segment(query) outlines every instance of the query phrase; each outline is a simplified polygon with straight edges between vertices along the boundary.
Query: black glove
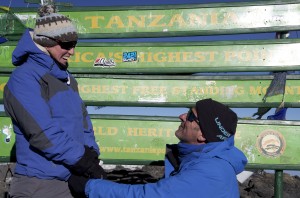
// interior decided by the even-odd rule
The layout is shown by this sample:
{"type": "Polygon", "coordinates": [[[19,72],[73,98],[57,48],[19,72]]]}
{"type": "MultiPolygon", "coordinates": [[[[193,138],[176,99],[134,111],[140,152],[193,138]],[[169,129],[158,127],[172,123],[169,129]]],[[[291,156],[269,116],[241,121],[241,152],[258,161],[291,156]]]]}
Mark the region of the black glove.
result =
{"type": "Polygon", "coordinates": [[[99,164],[99,160],[96,160],[98,161],[94,163],[87,171],[85,175],[91,178],[93,178],[98,179],[96,178],[102,179],[106,179],[107,177],[107,175],[105,171],[99,164]]]}
{"type": "Polygon", "coordinates": [[[68,185],[73,196],[77,198],[81,198],[86,197],[85,192],[85,186],[89,179],[89,178],[82,176],[80,176],[72,174],[69,179],[68,181],[68,185]]]}
{"type": "Polygon", "coordinates": [[[85,152],[81,159],[75,164],[71,166],[69,166],[70,171],[75,174],[78,175],[80,175],[92,178],[98,178],[105,179],[106,177],[106,173],[103,168],[99,165],[98,153],[93,149],[86,146],[85,147],[85,152]]]}

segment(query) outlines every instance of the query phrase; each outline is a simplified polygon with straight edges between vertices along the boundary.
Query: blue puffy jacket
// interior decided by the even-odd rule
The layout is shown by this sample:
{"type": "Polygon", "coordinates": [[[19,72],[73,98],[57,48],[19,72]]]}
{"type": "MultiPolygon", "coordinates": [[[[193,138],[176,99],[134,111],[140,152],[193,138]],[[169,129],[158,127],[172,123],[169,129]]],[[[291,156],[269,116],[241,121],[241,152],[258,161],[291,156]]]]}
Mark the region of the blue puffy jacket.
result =
{"type": "Polygon", "coordinates": [[[15,172],[22,175],[32,176],[43,179],[52,179],[67,180],[71,174],[65,166],[75,164],[82,156],[84,152],[84,145],[92,147],[99,153],[99,148],[95,141],[92,125],[85,106],[78,92],[78,85],[76,81],[66,70],[62,70],[50,56],[44,48],[35,44],[32,40],[31,31],[27,30],[20,40],[12,55],[12,61],[16,68],[12,73],[8,82],[4,90],[4,104],[5,110],[11,117],[14,131],[16,135],[16,150],[17,162],[15,172]],[[70,83],[68,86],[68,74],[70,78],[70,83]]]}
{"type": "MultiPolygon", "coordinates": [[[[97,179],[89,180],[86,186],[85,191],[87,196],[93,198],[111,198],[115,197],[124,198],[178,198],[186,197],[189,198],[198,197],[205,198],[239,198],[239,190],[236,175],[244,170],[247,160],[244,154],[234,146],[234,141],[232,136],[223,142],[210,143],[201,145],[196,151],[194,148],[192,153],[185,152],[185,154],[180,156],[180,165],[178,171],[170,170],[171,166],[167,160],[166,165],[166,178],[162,179],[156,183],[140,184],[136,185],[120,184],[105,180],[97,179]]],[[[180,149],[179,147],[179,153],[183,153],[180,149]]]]}

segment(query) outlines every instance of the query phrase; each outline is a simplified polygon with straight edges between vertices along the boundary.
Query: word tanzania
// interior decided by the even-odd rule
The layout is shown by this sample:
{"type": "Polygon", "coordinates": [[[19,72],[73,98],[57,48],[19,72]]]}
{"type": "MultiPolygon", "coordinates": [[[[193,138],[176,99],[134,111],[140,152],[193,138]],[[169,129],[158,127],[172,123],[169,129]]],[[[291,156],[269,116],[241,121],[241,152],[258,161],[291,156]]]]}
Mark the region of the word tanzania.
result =
{"type": "Polygon", "coordinates": [[[125,15],[125,14],[121,16],[115,15],[109,17],[101,16],[87,16],[83,18],[90,24],[89,28],[93,29],[106,28],[125,28],[138,27],[142,28],[147,27],[171,27],[175,26],[182,27],[194,27],[210,25],[228,24],[238,20],[238,16],[233,12],[227,12],[223,13],[215,12],[210,13],[210,12],[198,14],[196,9],[194,12],[186,12],[175,14],[163,14],[154,12],[150,14],[136,15],[125,15]]]}

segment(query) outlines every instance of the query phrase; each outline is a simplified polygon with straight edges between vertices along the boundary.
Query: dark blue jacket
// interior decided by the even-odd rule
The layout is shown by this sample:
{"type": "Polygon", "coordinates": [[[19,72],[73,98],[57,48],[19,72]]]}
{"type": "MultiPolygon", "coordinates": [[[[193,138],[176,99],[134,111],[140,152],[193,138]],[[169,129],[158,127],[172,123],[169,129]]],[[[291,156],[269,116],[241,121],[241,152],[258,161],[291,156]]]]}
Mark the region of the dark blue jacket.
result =
{"type": "Polygon", "coordinates": [[[62,70],[54,60],[42,47],[38,47],[32,40],[30,30],[27,30],[22,37],[12,55],[12,61],[16,68],[12,73],[4,91],[4,106],[6,111],[12,119],[14,131],[16,135],[16,148],[17,162],[15,172],[19,174],[45,179],[54,179],[67,180],[70,174],[66,166],[75,164],[82,156],[84,152],[84,144],[93,147],[99,154],[99,148],[95,141],[92,125],[85,106],[78,92],[78,85],[75,79],[66,70],[62,70]],[[69,74],[71,84],[67,84],[69,74]]]}
{"type": "Polygon", "coordinates": [[[180,159],[180,165],[178,171],[175,171],[168,161],[165,162],[166,178],[162,179],[156,183],[143,184],[134,185],[120,184],[105,180],[98,179],[96,180],[89,180],[86,186],[85,191],[87,196],[93,198],[142,198],[180,198],[184,197],[191,198],[239,198],[239,190],[236,175],[243,171],[247,161],[245,155],[238,149],[234,145],[233,136],[223,142],[209,143],[199,147],[199,149],[181,156],[180,159]]]}

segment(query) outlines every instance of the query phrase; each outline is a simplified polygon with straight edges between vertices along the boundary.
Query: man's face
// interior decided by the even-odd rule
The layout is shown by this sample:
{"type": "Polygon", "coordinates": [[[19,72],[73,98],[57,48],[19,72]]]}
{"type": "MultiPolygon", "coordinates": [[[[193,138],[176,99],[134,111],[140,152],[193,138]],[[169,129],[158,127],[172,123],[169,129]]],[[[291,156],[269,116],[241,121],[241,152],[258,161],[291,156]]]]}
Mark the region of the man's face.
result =
{"type": "Polygon", "coordinates": [[[53,58],[54,59],[59,63],[62,68],[63,69],[67,69],[68,65],[68,60],[73,54],[74,56],[74,50],[76,43],[77,42],[70,42],[66,43],[59,43],[56,45],[52,47],[48,47],[46,48],[50,54],[53,58]]]}
{"type": "Polygon", "coordinates": [[[191,144],[197,144],[204,143],[205,139],[203,138],[202,133],[200,129],[196,115],[197,115],[195,108],[193,108],[187,113],[185,113],[179,116],[179,117],[181,120],[181,125],[180,125],[175,133],[175,135],[181,142],[191,144]]]}

